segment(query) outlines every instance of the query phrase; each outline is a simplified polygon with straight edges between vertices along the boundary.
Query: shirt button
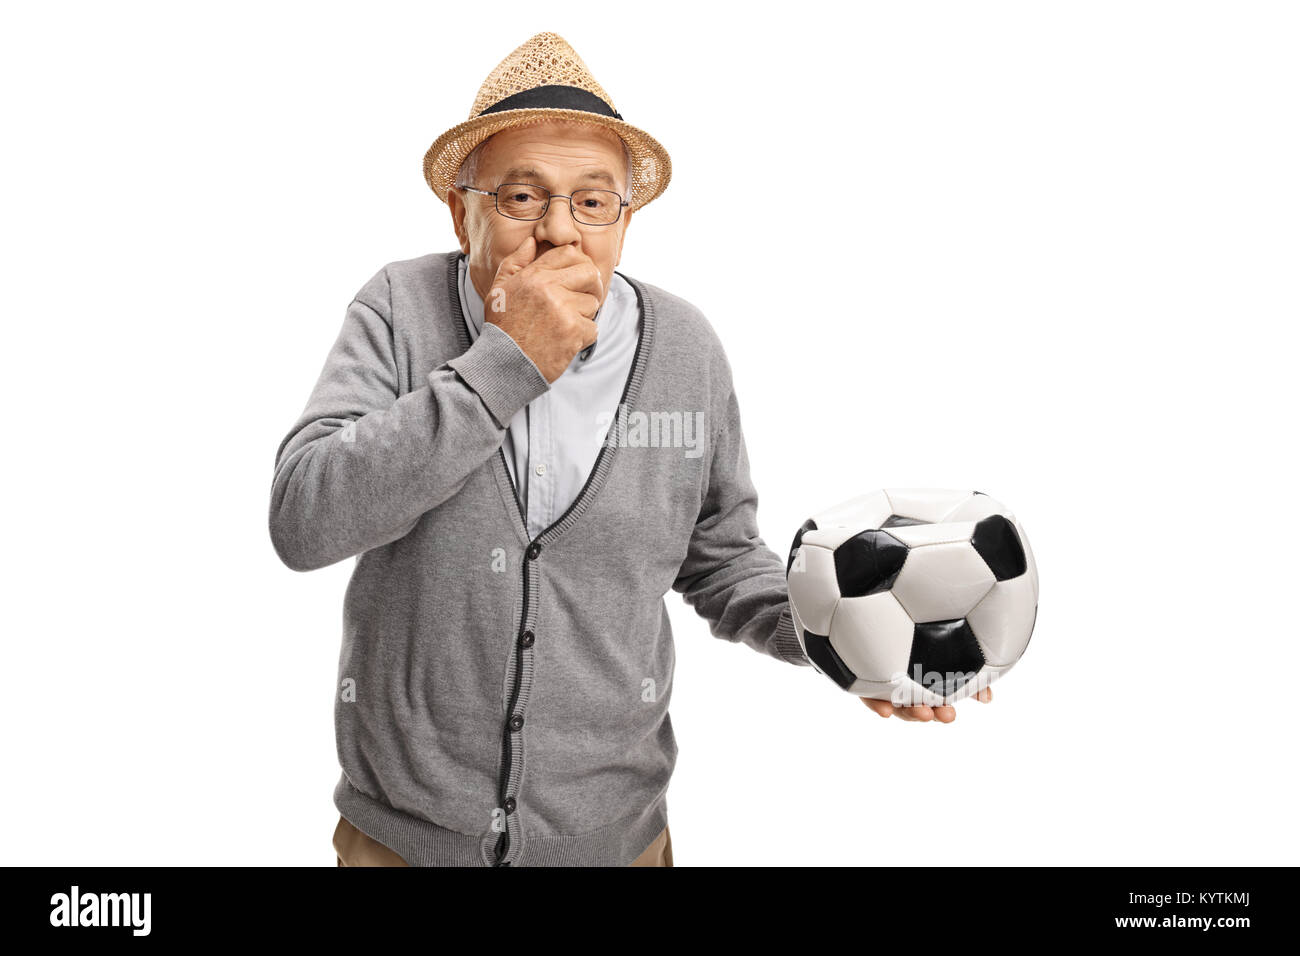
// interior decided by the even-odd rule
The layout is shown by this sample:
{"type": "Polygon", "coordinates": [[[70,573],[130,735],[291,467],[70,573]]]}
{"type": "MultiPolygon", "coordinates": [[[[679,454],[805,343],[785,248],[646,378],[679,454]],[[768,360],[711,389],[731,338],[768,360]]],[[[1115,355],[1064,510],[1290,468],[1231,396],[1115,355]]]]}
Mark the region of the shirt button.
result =
{"type": "Polygon", "coordinates": [[[516,714],[511,717],[509,723],[510,728],[514,731],[520,730],[524,724],[524,719],[522,715],[516,714]]]}
{"type": "Polygon", "coordinates": [[[516,801],[514,797],[508,797],[505,802],[504,808],[507,814],[514,812],[517,806],[516,801]]]}
{"type": "Polygon", "coordinates": [[[533,560],[537,558],[541,551],[542,545],[538,542],[533,542],[528,548],[526,554],[528,559],[533,560]]]}
{"type": "Polygon", "coordinates": [[[545,463],[541,463],[536,466],[535,470],[537,475],[541,476],[545,474],[546,468],[545,463]]]}
{"type": "Polygon", "coordinates": [[[531,629],[523,631],[519,642],[521,647],[527,648],[532,646],[535,640],[535,634],[531,629]]]}

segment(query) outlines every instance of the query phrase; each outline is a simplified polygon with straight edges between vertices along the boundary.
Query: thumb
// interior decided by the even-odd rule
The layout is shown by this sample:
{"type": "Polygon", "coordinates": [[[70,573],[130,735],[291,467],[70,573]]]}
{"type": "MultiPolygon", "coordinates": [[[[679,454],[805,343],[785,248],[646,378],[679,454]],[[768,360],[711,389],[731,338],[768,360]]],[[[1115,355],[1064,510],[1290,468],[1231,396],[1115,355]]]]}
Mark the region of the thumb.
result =
{"type": "Polygon", "coordinates": [[[513,276],[535,260],[537,248],[535,238],[530,234],[516,249],[503,259],[498,268],[495,278],[497,282],[513,276]]]}

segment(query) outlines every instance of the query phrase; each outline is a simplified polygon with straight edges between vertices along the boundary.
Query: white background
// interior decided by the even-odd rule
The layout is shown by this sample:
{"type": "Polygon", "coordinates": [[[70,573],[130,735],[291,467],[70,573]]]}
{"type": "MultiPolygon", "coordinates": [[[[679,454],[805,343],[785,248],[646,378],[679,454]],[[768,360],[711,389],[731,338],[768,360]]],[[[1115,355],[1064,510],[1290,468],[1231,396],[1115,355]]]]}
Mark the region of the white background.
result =
{"type": "Polygon", "coordinates": [[[884,721],[822,677],[715,639],[676,594],[669,595],[679,652],[672,712],[681,752],[668,801],[676,864],[1294,864],[1297,485],[1294,370],[1300,211],[1296,8],[1271,3],[629,4],[382,4],[84,4],[7,9],[0,35],[6,432],[2,737],[5,864],[334,864],[334,684],[350,560],[304,575],[283,567],[270,546],[266,515],[276,446],[300,413],[353,295],[384,263],[455,247],[448,214],[419,172],[428,143],[467,115],[479,82],[506,53],[535,32],[554,29],[574,45],[627,119],[656,135],[674,159],[672,186],[634,218],[620,269],[694,301],[719,329],[735,373],[765,539],[780,555],[805,517],[854,494],[890,485],[980,488],[1010,505],[1032,536],[1043,586],[1031,649],[985,704],[964,700],[952,725],[884,721]]]}

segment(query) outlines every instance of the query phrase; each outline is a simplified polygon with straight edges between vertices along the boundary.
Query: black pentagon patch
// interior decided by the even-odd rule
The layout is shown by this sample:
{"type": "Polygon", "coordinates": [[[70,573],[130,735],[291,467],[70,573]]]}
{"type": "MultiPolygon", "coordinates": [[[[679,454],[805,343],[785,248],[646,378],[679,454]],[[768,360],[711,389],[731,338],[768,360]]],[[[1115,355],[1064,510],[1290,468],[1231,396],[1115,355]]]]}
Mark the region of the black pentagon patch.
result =
{"type": "Polygon", "coordinates": [[[978,643],[966,620],[962,619],[915,624],[908,674],[911,679],[935,693],[946,696],[954,693],[983,668],[985,660],[978,643]]]}
{"type": "Polygon", "coordinates": [[[998,581],[1013,579],[1025,573],[1027,569],[1026,556],[1014,525],[1003,515],[993,515],[983,519],[976,524],[971,544],[984,560],[998,581]]]}
{"type": "Polygon", "coordinates": [[[828,637],[815,634],[805,629],[803,633],[804,644],[809,659],[825,674],[830,677],[842,688],[847,689],[857,679],[832,646],[828,637]]]}
{"type": "Polygon", "coordinates": [[[791,546],[787,563],[787,578],[789,575],[790,571],[796,553],[801,545],[803,535],[808,531],[817,529],[815,522],[810,518],[804,522],[795,535],[791,546]]]}
{"type": "Polygon", "coordinates": [[[923,520],[906,517],[895,514],[891,514],[881,526],[882,529],[896,527],[920,525],[932,523],[923,520]]]}
{"type": "Polygon", "coordinates": [[[858,597],[881,592],[891,588],[907,556],[907,547],[895,537],[881,530],[866,530],[845,541],[835,549],[834,560],[841,597],[858,597]]]}

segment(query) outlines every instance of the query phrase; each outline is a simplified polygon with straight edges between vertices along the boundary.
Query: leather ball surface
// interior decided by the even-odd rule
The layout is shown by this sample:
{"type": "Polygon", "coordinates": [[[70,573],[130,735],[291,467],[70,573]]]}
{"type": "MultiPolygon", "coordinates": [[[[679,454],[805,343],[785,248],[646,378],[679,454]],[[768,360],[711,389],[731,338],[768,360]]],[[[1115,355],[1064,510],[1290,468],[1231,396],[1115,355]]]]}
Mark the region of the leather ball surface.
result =
{"type": "Polygon", "coordinates": [[[947,704],[978,692],[1010,669],[1024,653],[1036,623],[1039,575],[1024,527],[1005,506],[982,492],[940,489],[886,489],[855,497],[808,519],[795,535],[786,567],[793,622],[803,649],[816,669],[855,696],[892,700],[899,706],[947,704]]]}

